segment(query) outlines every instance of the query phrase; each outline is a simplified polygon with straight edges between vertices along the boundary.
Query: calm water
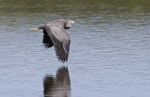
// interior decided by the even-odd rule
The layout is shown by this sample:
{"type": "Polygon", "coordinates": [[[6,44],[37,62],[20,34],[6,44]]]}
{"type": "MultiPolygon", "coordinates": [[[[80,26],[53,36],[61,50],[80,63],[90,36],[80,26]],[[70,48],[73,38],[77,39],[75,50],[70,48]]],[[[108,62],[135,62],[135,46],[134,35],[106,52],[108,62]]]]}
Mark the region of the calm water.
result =
{"type": "Polygon", "coordinates": [[[81,0],[77,1],[69,0],[44,0],[40,1],[34,0],[0,0],[0,97],[43,97],[43,79],[46,74],[54,75],[59,67],[63,65],[67,65],[69,70],[71,83],[71,97],[149,97],[150,91],[150,0],[93,0],[95,1],[87,0],[81,0]],[[69,58],[69,61],[65,64],[58,62],[53,49],[45,49],[42,44],[42,34],[40,30],[36,32],[29,30],[33,27],[36,27],[48,21],[61,18],[69,18],[76,21],[75,25],[68,31],[72,39],[69,58]]]}

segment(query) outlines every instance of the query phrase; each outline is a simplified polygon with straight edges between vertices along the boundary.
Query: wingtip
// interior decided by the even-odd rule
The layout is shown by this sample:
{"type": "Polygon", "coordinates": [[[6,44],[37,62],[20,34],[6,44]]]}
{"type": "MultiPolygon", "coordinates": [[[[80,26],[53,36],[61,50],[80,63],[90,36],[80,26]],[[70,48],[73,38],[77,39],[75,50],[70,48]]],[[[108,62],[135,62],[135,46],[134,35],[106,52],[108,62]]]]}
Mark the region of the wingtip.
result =
{"type": "Polygon", "coordinates": [[[63,59],[65,58],[56,57],[59,59],[57,60],[63,63],[67,62],[69,60],[67,59],[63,59]]]}

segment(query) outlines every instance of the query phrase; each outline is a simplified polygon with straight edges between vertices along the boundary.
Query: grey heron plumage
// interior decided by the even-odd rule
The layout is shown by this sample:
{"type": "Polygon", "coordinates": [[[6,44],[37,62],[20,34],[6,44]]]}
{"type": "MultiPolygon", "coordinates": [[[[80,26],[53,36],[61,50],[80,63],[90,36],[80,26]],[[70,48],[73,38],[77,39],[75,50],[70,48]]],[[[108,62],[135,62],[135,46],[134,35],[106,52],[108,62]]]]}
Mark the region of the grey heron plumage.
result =
{"type": "Polygon", "coordinates": [[[46,48],[50,48],[50,47],[54,46],[57,58],[62,62],[66,62],[68,60],[70,45],[70,37],[68,33],[67,33],[65,29],[69,29],[72,25],[74,22],[73,20],[65,19],[67,20],[63,19],[57,19],[59,20],[55,20],[49,23],[47,23],[37,28],[33,28],[33,30],[42,29],[43,31],[43,43],[46,48]]]}

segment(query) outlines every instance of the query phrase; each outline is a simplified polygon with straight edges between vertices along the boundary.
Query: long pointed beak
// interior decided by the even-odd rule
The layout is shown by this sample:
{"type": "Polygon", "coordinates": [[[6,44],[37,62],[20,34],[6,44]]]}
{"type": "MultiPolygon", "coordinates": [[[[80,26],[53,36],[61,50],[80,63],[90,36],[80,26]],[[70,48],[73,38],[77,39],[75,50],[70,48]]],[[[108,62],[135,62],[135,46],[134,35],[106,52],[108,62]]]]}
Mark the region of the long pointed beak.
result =
{"type": "Polygon", "coordinates": [[[38,28],[31,28],[32,31],[36,31],[40,29],[38,28]]]}

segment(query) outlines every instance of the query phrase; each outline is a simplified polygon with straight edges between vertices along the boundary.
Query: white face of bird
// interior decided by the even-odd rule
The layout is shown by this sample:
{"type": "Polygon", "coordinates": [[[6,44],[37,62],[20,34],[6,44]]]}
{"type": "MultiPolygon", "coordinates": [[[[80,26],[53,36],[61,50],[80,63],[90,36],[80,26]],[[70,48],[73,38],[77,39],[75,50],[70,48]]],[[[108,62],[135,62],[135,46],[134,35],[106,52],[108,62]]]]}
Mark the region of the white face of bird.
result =
{"type": "Polygon", "coordinates": [[[67,21],[71,24],[74,24],[76,22],[72,20],[67,21]]]}
{"type": "Polygon", "coordinates": [[[68,29],[76,22],[72,20],[67,20],[66,25],[65,23],[65,28],[68,29]]]}

